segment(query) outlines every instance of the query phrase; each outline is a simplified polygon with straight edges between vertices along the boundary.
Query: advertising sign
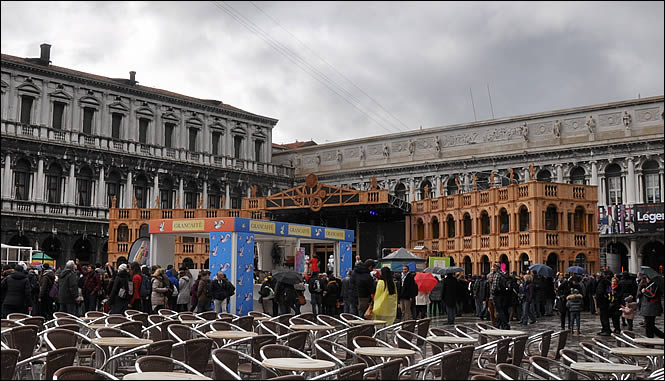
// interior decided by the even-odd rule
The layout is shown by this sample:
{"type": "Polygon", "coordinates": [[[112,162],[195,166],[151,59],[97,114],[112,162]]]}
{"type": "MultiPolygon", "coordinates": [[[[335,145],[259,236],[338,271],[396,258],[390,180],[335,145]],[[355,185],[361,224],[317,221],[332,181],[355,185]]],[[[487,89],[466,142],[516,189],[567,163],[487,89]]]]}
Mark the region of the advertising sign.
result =
{"type": "Polygon", "coordinates": [[[305,248],[299,247],[296,252],[295,263],[295,271],[301,273],[305,271],[305,248]]]}
{"type": "Polygon", "coordinates": [[[617,205],[602,206],[598,207],[598,213],[599,219],[598,230],[600,234],[630,234],[635,232],[634,215],[634,206],[621,204],[617,205]]]}
{"type": "Polygon", "coordinates": [[[430,256],[429,259],[429,266],[427,267],[439,267],[441,268],[450,267],[450,257],[436,257],[430,256]]]}
{"type": "Polygon", "coordinates": [[[130,249],[128,259],[129,263],[133,262],[137,262],[141,265],[146,265],[150,266],[149,259],[149,254],[150,240],[147,238],[138,238],[132,245],[130,249]]]}
{"type": "Polygon", "coordinates": [[[635,214],[635,224],[637,232],[661,232],[665,231],[665,222],[664,203],[659,203],[657,204],[638,204],[634,206],[635,214]]]}

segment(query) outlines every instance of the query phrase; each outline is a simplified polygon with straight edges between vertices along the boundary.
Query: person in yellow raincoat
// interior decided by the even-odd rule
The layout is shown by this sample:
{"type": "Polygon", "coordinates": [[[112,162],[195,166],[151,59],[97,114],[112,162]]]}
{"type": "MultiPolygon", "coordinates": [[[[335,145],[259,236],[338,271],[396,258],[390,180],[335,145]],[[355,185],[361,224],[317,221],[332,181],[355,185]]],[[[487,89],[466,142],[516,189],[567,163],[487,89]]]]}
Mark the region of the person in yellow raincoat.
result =
{"type": "Polygon", "coordinates": [[[392,272],[388,267],[383,267],[381,270],[381,278],[377,283],[373,306],[373,311],[374,319],[387,321],[385,326],[392,325],[396,317],[397,305],[397,293],[392,272]]]}

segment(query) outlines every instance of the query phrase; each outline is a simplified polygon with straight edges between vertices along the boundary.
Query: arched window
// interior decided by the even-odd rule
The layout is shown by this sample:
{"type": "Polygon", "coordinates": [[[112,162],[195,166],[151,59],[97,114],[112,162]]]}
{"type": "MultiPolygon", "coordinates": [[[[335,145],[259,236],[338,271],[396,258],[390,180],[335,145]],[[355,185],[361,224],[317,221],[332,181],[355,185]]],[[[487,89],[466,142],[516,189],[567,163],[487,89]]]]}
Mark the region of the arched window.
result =
{"type": "Polygon", "coordinates": [[[465,213],[463,217],[463,232],[465,237],[471,236],[472,234],[472,221],[470,216],[469,213],[465,213]]]}
{"type": "Polygon", "coordinates": [[[208,270],[209,272],[210,268],[209,263],[209,259],[206,259],[204,263],[203,269],[208,270]]]}
{"type": "Polygon", "coordinates": [[[556,206],[552,205],[551,205],[547,207],[545,215],[545,229],[548,230],[557,230],[558,226],[558,214],[556,206]]]}
{"type": "Polygon", "coordinates": [[[547,258],[546,265],[552,268],[555,272],[559,272],[559,258],[557,254],[553,252],[549,254],[547,258]]]}
{"type": "Polygon", "coordinates": [[[91,204],[92,195],[93,175],[88,166],[82,168],[76,178],[77,182],[77,205],[82,206],[90,206],[91,204]]]}
{"type": "Polygon", "coordinates": [[[428,198],[430,198],[433,192],[432,185],[430,181],[426,180],[421,183],[420,188],[420,199],[422,200],[428,198]]]}
{"type": "Polygon", "coordinates": [[[508,233],[510,229],[510,217],[506,209],[502,208],[499,213],[500,233],[508,233]]]}
{"type": "Polygon", "coordinates": [[[126,224],[122,224],[118,226],[117,233],[117,242],[128,242],[129,240],[129,230],[127,225],[126,224]]]}
{"type": "Polygon", "coordinates": [[[506,274],[510,273],[510,262],[507,255],[506,254],[502,254],[499,259],[499,262],[503,264],[505,264],[505,272],[506,274]]]}
{"type": "Polygon", "coordinates": [[[481,273],[484,274],[488,274],[490,271],[490,263],[489,259],[487,255],[483,255],[481,258],[481,273]]]}
{"type": "MultiPolygon", "coordinates": [[[[511,184],[510,179],[510,175],[509,171],[506,171],[505,175],[501,178],[501,182],[502,186],[506,186],[511,184]]],[[[513,180],[512,184],[516,184],[519,183],[520,178],[519,173],[520,169],[514,169],[513,174],[513,180]]]]}
{"type": "Polygon", "coordinates": [[[171,177],[167,175],[159,177],[159,192],[160,204],[158,207],[162,209],[169,209],[173,208],[173,202],[175,190],[171,177]]]}
{"type": "Polygon", "coordinates": [[[455,181],[456,176],[451,176],[447,182],[447,186],[446,187],[447,191],[447,195],[453,195],[458,193],[459,191],[458,187],[455,181]]]}
{"type": "Polygon", "coordinates": [[[431,223],[432,229],[432,238],[439,238],[439,222],[437,217],[432,217],[431,223]]]}
{"type": "Polygon", "coordinates": [[[188,182],[184,190],[185,198],[185,209],[194,209],[197,207],[198,199],[198,188],[196,182],[192,180],[188,182]]]}
{"type": "Polygon", "coordinates": [[[25,159],[20,159],[14,167],[14,196],[16,200],[30,200],[30,188],[31,166],[29,162],[25,159]]]}
{"type": "Polygon", "coordinates": [[[139,175],[136,179],[134,186],[134,193],[137,203],[137,208],[147,208],[148,192],[148,181],[144,175],[139,175]]]}
{"type": "Polygon", "coordinates": [[[396,197],[404,201],[406,201],[406,188],[404,184],[400,183],[398,183],[395,187],[395,188],[394,192],[396,197]]]}
{"type": "Polygon", "coordinates": [[[148,238],[150,237],[149,232],[149,225],[147,224],[142,224],[139,229],[139,238],[148,238]]]}
{"type": "Polygon", "coordinates": [[[452,238],[455,237],[455,221],[452,215],[448,215],[446,224],[447,226],[447,234],[448,238],[452,238]]]}
{"type": "Polygon", "coordinates": [[[62,168],[58,164],[54,163],[49,167],[46,176],[46,190],[47,202],[57,204],[61,203],[61,193],[63,176],[62,175],[62,168]]]}
{"type": "Polygon", "coordinates": [[[472,274],[473,273],[472,268],[472,262],[470,257],[469,256],[465,256],[463,261],[464,265],[465,274],[468,275],[472,274]]]}
{"type": "Polygon", "coordinates": [[[650,203],[657,203],[661,202],[661,194],[660,183],[659,166],[657,162],[653,160],[649,160],[642,165],[643,175],[643,184],[644,194],[643,194],[645,202],[650,203]]]}
{"type": "Polygon", "coordinates": [[[423,240],[424,238],[424,223],[422,219],[420,218],[418,218],[416,222],[416,239],[419,240],[423,240]]]}
{"type": "Polygon", "coordinates": [[[570,183],[573,184],[577,184],[582,185],[586,184],[585,175],[585,170],[581,167],[576,167],[571,171],[570,176],[570,183]]]}
{"type": "Polygon", "coordinates": [[[527,253],[522,253],[520,257],[520,265],[519,263],[520,269],[520,273],[524,273],[527,272],[530,265],[530,262],[529,257],[527,253]]]}
{"type": "Polygon", "coordinates": [[[487,174],[483,173],[478,173],[476,176],[477,187],[478,191],[487,190],[490,186],[489,181],[489,177],[487,174]]]}
{"type": "Polygon", "coordinates": [[[575,261],[575,265],[586,269],[586,265],[587,263],[585,254],[581,253],[580,253],[576,256],[575,261]]]}
{"type": "Polygon", "coordinates": [[[115,195],[116,201],[116,207],[121,207],[121,177],[117,170],[112,170],[107,177],[106,181],[107,193],[107,204],[110,209],[113,205],[113,199],[115,195]]]}
{"type": "Polygon", "coordinates": [[[574,232],[585,232],[586,230],[585,223],[584,225],[585,209],[581,206],[579,206],[575,208],[573,227],[574,232]]]}
{"type": "Polygon", "coordinates": [[[193,259],[188,257],[184,259],[182,264],[183,266],[184,267],[188,269],[193,269],[195,268],[194,261],[192,260],[193,259]]]}
{"type": "Polygon", "coordinates": [[[530,227],[529,218],[530,220],[530,213],[528,209],[525,205],[522,205],[519,210],[519,231],[529,231],[530,227]]]}
{"type": "Polygon", "coordinates": [[[607,187],[607,205],[616,204],[622,204],[623,197],[622,190],[622,186],[621,169],[619,165],[615,164],[611,164],[606,168],[605,172],[607,187]]]}
{"type": "Polygon", "coordinates": [[[552,180],[552,176],[549,170],[545,169],[542,170],[538,172],[536,177],[537,181],[547,182],[551,182],[552,180]]]}
{"type": "Polygon", "coordinates": [[[490,220],[489,216],[487,212],[483,210],[481,213],[481,219],[480,217],[481,227],[481,234],[484,235],[489,235],[490,233],[490,220]]]}

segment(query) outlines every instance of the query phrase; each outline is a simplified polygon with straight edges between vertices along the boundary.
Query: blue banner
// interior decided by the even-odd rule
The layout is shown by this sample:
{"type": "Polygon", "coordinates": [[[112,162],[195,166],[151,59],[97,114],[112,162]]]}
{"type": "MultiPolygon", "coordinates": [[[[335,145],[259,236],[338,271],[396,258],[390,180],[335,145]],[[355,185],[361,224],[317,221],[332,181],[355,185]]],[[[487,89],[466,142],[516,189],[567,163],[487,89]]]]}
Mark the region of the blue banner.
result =
{"type": "Polygon", "coordinates": [[[352,249],[352,243],[344,241],[340,243],[340,277],[343,278],[346,276],[347,271],[351,270],[353,262],[352,249]]]}
{"type": "Polygon", "coordinates": [[[235,223],[234,230],[237,232],[245,232],[283,236],[309,238],[325,240],[354,242],[354,231],[350,230],[335,228],[296,224],[273,221],[259,220],[243,218],[235,218],[235,223]]]}
{"type": "Polygon", "coordinates": [[[209,270],[211,273],[211,279],[215,276],[217,272],[221,270],[227,277],[230,281],[232,279],[231,274],[232,252],[232,233],[228,232],[210,232],[210,240],[209,270]]]}
{"type": "Polygon", "coordinates": [[[254,233],[237,233],[237,260],[236,295],[236,315],[243,316],[253,309],[253,294],[254,256],[254,233]]]}

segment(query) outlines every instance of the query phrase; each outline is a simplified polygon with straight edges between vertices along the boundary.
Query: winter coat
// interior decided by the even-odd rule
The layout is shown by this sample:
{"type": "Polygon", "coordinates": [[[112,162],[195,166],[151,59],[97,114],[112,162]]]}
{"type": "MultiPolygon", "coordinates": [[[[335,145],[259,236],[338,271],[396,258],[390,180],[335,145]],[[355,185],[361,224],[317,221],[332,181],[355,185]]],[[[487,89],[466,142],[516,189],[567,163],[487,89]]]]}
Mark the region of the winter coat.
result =
{"type": "Polygon", "coordinates": [[[429,297],[432,302],[438,302],[442,300],[443,292],[443,284],[441,280],[440,279],[430,293],[429,297]]]}
{"type": "Polygon", "coordinates": [[[464,290],[458,290],[459,286],[457,279],[452,276],[448,275],[443,280],[443,286],[442,290],[443,300],[447,307],[455,307],[457,303],[461,296],[460,292],[464,290]]]}
{"type": "Polygon", "coordinates": [[[574,294],[568,295],[566,305],[570,312],[581,312],[583,308],[583,296],[580,294],[576,293],[574,294]]]}
{"type": "Polygon", "coordinates": [[[661,303],[662,292],[656,283],[653,282],[645,287],[645,291],[646,292],[642,293],[641,288],[638,292],[638,296],[640,300],[640,315],[645,316],[659,316],[662,314],[663,310],[661,303]]]}
{"type": "Polygon", "coordinates": [[[43,299],[49,298],[49,293],[55,281],[55,273],[51,270],[46,270],[41,276],[39,281],[40,287],[39,297],[43,299]]]}
{"type": "MultiPolygon", "coordinates": [[[[128,285],[130,277],[128,271],[119,271],[116,276],[115,280],[114,280],[112,289],[110,294],[109,303],[111,305],[110,314],[123,314],[126,309],[128,304],[131,297],[129,294],[129,285],[128,285]],[[126,294],[125,298],[120,298],[119,293],[121,289],[125,289],[126,294]]],[[[133,291],[138,292],[138,289],[133,291]]]]}
{"type": "Polygon", "coordinates": [[[532,281],[527,281],[524,287],[524,292],[525,300],[527,303],[531,303],[535,302],[535,287],[532,281]]]}
{"type": "Polygon", "coordinates": [[[538,303],[543,302],[546,298],[546,281],[544,277],[539,276],[534,280],[535,290],[535,294],[536,302],[538,303]]]}
{"type": "Polygon", "coordinates": [[[323,298],[323,303],[327,305],[335,305],[339,298],[341,291],[341,282],[338,278],[333,278],[329,280],[325,288],[326,292],[323,298]]]}
{"type": "Polygon", "coordinates": [[[621,307],[622,315],[622,317],[629,320],[633,320],[634,319],[637,308],[637,303],[633,302],[631,302],[621,307]]]}
{"type": "Polygon", "coordinates": [[[610,303],[608,295],[608,289],[611,288],[611,282],[603,276],[598,282],[596,288],[596,299],[597,305],[599,309],[608,309],[610,303]]]}
{"type": "Polygon", "coordinates": [[[90,271],[86,276],[84,282],[84,295],[97,295],[98,291],[102,288],[102,282],[101,275],[96,271],[90,271]]]}
{"type": "Polygon", "coordinates": [[[278,282],[275,291],[275,299],[277,303],[282,305],[291,306],[295,305],[296,299],[298,295],[293,285],[281,282],[278,282]]]}
{"type": "Polygon", "coordinates": [[[622,304],[625,299],[629,296],[636,297],[637,293],[637,284],[633,280],[629,279],[623,279],[619,281],[620,294],[619,298],[622,304]]]}
{"type": "MultiPolygon", "coordinates": [[[[352,276],[352,280],[354,285],[354,289],[356,290],[358,298],[368,298],[375,293],[375,285],[374,280],[370,274],[368,267],[363,263],[357,265],[352,276]]],[[[417,287],[416,289],[416,295],[417,293],[417,287]]]]}
{"type": "Polygon", "coordinates": [[[177,304],[184,304],[189,305],[191,300],[191,291],[192,283],[189,276],[185,275],[179,278],[179,293],[177,297],[177,304]]]}
{"type": "Polygon", "coordinates": [[[212,286],[215,281],[210,279],[206,280],[202,279],[198,281],[197,290],[197,299],[199,304],[203,303],[204,304],[210,304],[212,297],[212,286]],[[210,292],[207,291],[210,284],[210,292]]]}
{"type": "Polygon", "coordinates": [[[415,281],[415,272],[409,272],[406,277],[403,281],[398,282],[398,300],[415,298],[418,294],[418,289],[417,285],[415,281]]]}
{"type": "Polygon", "coordinates": [[[211,297],[216,300],[223,300],[227,298],[228,297],[225,286],[223,283],[223,281],[215,278],[210,280],[211,284],[211,297]]]}
{"type": "Polygon", "coordinates": [[[320,276],[313,276],[309,279],[308,284],[308,288],[311,294],[317,294],[321,295],[327,288],[327,282],[323,280],[320,276]],[[316,292],[317,286],[317,282],[320,290],[316,292]]]}
{"type": "Polygon", "coordinates": [[[348,276],[343,279],[342,280],[341,292],[341,296],[344,302],[344,303],[348,303],[350,304],[349,290],[350,282],[350,276],[348,276]]]}
{"type": "Polygon", "coordinates": [[[179,284],[177,279],[175,276],[173,269],[170,269],[166,271],[166,274],[170,282],[175,285],[178,289],[179,291],[179,284]]]}
{"type": "Polygon", "coordinates": [[[61,304],[71,304],[76,303],[76,299],[78,296],[78,276],[76,272],[70,269],[65,269],[60,275],[58,279],[58,302],[61,304]]]}
{"type": "Polygon", "coordinates": [[[2,293],[4,296],[3,305],[18,306],[28,306],[31,302],[32,287],[26,274],[22,271],[14,271],[1,282],[2,293]]]}
{"type": "Polygon", "coordinates": [[[166,293],[168,290],[163,279],[161,277],[157,277],[153,276],[151,284],[152,285],[151,300],[151,304],[153,308],[159,305],[166,305],[167,303],[166,293]]]}

